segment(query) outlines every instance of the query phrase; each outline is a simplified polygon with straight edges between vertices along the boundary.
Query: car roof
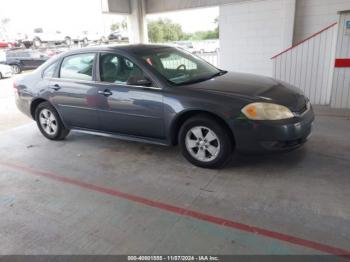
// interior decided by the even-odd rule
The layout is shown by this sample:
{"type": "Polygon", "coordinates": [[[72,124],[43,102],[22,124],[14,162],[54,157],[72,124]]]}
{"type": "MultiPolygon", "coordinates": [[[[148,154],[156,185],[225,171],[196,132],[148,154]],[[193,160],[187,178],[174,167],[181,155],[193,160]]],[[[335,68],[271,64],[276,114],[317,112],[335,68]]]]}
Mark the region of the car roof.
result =
{"type": "Polygon", "coordinates": [[[123,51],[131,53],[143,53],[143,52],[147,53],[147,51],[166,48],[171,48],[171,46],[155,44],[134,44],[130,45],[125,45],[107,46],[91,47],[81,48],[73,50],[68,51],[64,53],[65,55],[70,54],[75,54],[87,52],[91,52],[112,51],[123,51]]]}

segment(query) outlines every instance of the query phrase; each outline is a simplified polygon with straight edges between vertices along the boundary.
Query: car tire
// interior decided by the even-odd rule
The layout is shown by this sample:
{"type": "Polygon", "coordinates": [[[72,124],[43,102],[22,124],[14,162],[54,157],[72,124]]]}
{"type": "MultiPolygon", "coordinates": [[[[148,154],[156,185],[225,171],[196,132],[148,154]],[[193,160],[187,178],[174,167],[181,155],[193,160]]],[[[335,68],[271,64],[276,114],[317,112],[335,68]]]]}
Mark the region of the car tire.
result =
{"type": "Polygon", "coordinates": [[[37,125],[41,133],[47,138],[51,140],[64,140],[67,135],[69,134],[70,130],[65,127],[59,115],[53,106],[48,102],[43,102],[38,105],[35,111],[35,119],[37,123],[37,125]]]}
{"type": "Polygon", "coordinates": [[[221,168],[231,159],[233,148],[233,142],[227,128],[213,117],[203,114],[188,119],[180,128],[178,139],[182,153],[187,160],[198,167],[207,168],[221,168]]]}
{"type": "Polygon", "coordinates": [[[72,41],[70,37],[66,37],[64,41],[65,45],[69,47],[72,45],[72,41]]]}
{"type": "Polygon", "coordinates": [[[20,74],[22,71],[21,67],[19,65],[15,64],[14,64],[12,65],[11,66],[12,70],[14,74],[20,74]]]}
{"type": "Polygon", "coordinates": [[[2,75],[0,71],[0,81],[2,79],[2,75]]]}
{"type": "Polygon", "coordinates": [[[83,45],[86,46],[90,43],[89,42],[87,38],[84,38],[83,41],[83,45]]]}
{"type": "Polygon", "coordinates": [[[107,44],[108,43],[108,39],[106,37],[102,36],[100,40],[100,44],[107,44]]]}
{"type": "Polygon", "coordinates": [[[39,38],[35,38],[33,41],[33,46],[36,48],[40,48],[42,46],[42,42],[39,38]]]}

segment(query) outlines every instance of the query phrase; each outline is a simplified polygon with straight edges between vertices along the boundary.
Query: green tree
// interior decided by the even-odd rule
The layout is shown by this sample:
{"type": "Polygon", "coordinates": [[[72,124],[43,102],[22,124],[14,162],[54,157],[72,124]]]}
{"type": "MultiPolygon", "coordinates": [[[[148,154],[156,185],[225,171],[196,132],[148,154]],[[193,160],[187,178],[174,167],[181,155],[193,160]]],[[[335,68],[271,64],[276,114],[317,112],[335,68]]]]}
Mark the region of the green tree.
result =
{"type": "Polygon", "coordinates": [[[127,21],[124,19],[123,21],[119,23],[120,22],[118,22],[111,24],[110,29],[113,32],[119,30],[127,30],[128,26],[127,28],[127,21]]]}
{"type": "Polygon", "coordinates": [[[159,19],[155,21],[150,21],[148,24],[148,31],[150,43],[151,42],[155,43],[160,42],[168,42],[182,40],[185,34],[183,33],[181,25],[174,23],[169,19],[159,19]]]}
{"type": "Polygon", "coordinates": [[[156,43],[163,42],[164,38],[163,34],[162,25],[154,21],[153,21],[148,24],[148,33],[150,42],[156,43]]]}
{"type": "Polygon", "coordinates": [[[113,32],[119,30],[121,26],[120,23],[113,23],[110,27],[111,32],[113,32]]]}
{"type": "Polygon", "coordinates": [[[219,39],[219,34],[218,19],[217,17],[214,21],[217,27],[213,30],[203,31],[198,31],[194,33],[187,33],[183,32],[181,25],[173,22],[169,19],[160,19],[153,21],[148,21],[148,30],[149,38],[150,42],[156,43],[163,42],[170,42],[182,40],[196,40],[219,39]]]}

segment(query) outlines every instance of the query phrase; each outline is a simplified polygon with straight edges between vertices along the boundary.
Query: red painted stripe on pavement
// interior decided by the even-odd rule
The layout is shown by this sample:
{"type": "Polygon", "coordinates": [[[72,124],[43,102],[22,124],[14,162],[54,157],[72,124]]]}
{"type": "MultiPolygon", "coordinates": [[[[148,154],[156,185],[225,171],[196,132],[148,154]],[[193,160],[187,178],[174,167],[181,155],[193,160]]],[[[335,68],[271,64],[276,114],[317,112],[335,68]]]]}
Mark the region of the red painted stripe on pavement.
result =
{"type": "Polygon", "coordinates": [[[345,58],[347,59],[336,59],[335,63],[335,67],[338,68],[349,68],[350,66],[350,58],[345,58]]]}
{"type": "Polygon", "coordinates": [[[86,189],[114,196],[152,207],[171,212],[176,214],[193,218],[226,227],[232,228],[270,238],[275,239],[326,253],[347,258],[350,259],[350,250],[347,250],[331,246],[308,240],[277,232],[253,226],[214,216],[188,209],[156,201],[142,197],[111,189],[88,183],[82,181],[61,176],[51,173],[34,169],[26,166],[0,161],[0,165],[13,169],[25,172],[34,175],[48,178],[68,184],[77,186],[86,189]]]}

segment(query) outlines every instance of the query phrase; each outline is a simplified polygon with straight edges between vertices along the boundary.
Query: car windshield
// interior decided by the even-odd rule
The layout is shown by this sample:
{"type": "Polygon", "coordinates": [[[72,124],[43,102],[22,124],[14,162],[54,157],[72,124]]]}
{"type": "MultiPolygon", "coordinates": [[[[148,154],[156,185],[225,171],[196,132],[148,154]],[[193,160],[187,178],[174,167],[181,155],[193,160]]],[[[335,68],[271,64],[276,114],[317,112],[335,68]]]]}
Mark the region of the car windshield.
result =
{"type": "Polygon", "coordinates": [[[177,85],[185,85],[208,80],[225,72],[220,70],[206,62],[200,58],[193,55],[189,53],[176,48],[168,47],[158,48],[148,50],[143,52],[141,56],[145,61],[155,69],[172,84],[177,85]]]}

